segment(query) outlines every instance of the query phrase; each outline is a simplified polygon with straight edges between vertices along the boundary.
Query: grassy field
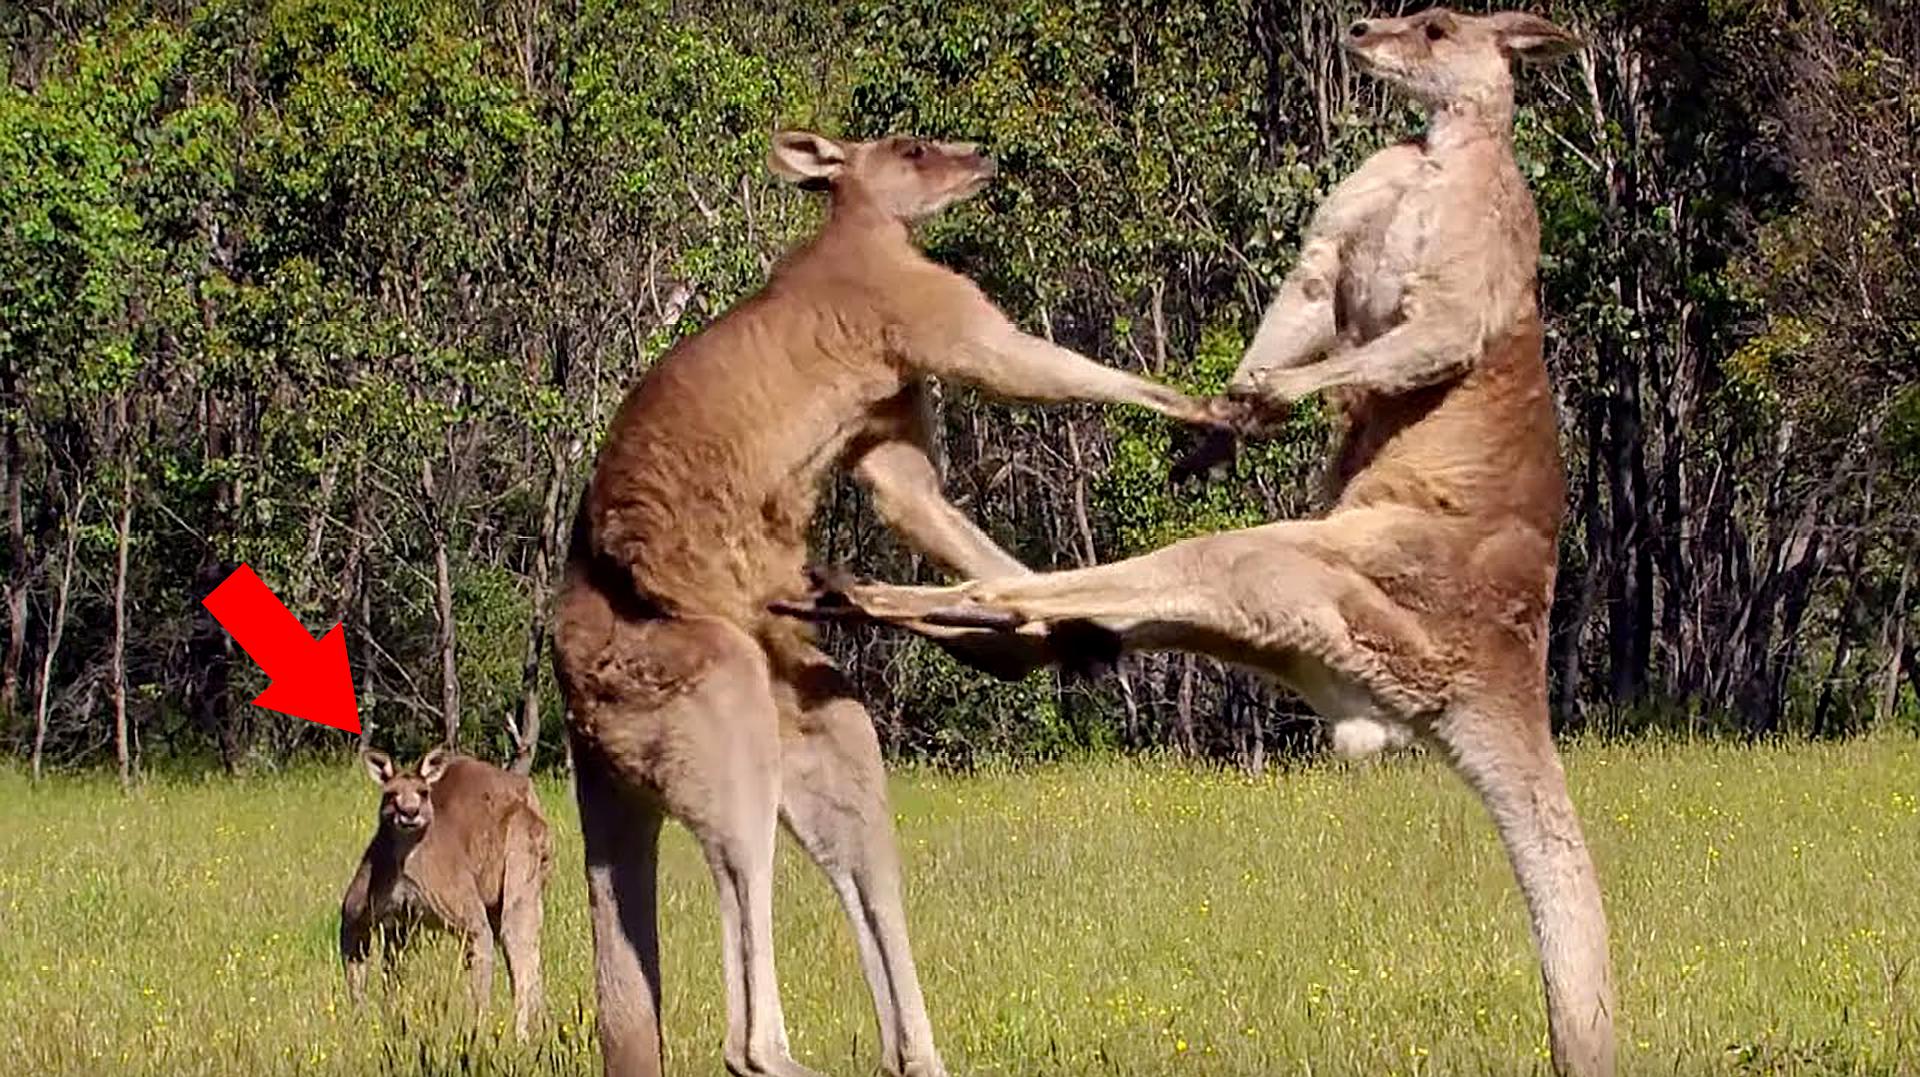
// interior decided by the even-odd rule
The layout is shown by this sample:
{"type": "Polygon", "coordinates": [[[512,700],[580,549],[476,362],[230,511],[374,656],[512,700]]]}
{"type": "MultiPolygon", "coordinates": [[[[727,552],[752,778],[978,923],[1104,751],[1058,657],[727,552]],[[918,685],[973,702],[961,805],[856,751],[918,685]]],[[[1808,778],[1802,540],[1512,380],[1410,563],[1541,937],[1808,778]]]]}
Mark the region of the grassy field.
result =
{"type": "MultiPolygon", "coordinates": [[[[982,777],[903,773],[894,795],[909,866],[912,925],[940,1044],[954,1073],[1466,1074],[1546,1072],[1544,1018],[1522,911],[1490,827],[1465,789],[1432,760],[1410,758],[1368,767],[1315,766],[1254,778],[1159,763],[1101,762],[982,777]]],[[[485,1023],[465,1020],[453,946],[421,946],[408,956],[404,981],[357,1014],[346,1003],[334,946],[338,897],[372,824],[376,795],[357,766],[232,781],[153,781],[128,798],[105,780],[53,780],[36,789],[16,770],[0,773],[0,1070],[10,1074],[593,1073],[588,935],[571,796],[562,782],[541,787],[560,844],[544,939],[550,998],[546,1034],[525,1048],[503,1035],[505,976],[485,1023]]],[[[1831,746],[1585,745],[1569,752],[1569,770],[1596,849],[1613,919],[1625,1073],[1920,1074],[1920,742],[1899,738],[1831,746]]],[[[821,880],[788,842],[780,862],[779,964],[796,1055],[831,1075],[871,1073],[873,1029],[847,932],[821,880]]],[[[716,927],[706,875],[684,833],[670,833],[663,899],[669,1047],[676,1073],[718,1073],[722,1015],[716,927]]]]}

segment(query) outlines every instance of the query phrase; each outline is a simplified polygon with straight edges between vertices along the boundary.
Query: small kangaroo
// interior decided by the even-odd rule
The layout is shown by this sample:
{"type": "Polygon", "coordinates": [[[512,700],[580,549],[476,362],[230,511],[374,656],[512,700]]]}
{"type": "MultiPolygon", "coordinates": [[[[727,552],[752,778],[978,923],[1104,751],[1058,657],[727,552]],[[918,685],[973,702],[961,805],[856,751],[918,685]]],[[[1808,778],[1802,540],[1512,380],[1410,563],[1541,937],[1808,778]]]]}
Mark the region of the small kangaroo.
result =
{"type": "Polygon", "coordinates": [[[385,960],[391,964],[415,927],[422,925],[460,935],[466,941],[470,986],[477,1007],[484,1009],[491,989],[495,941],[504,950],[513,987],[515,1035],[524,1037],[541,1004],[540,934],[543,917],[542,895],[550,870],[552,845],[547,824],[529,779],[474,759],[435,748],[411,771],[399,772],[389,757],[375,750],[363,754],[367,771],[381,788],[378,828],[343,896],[339,940],[350,995],[356,1003],[364,998],[367,959],[375,933],[385,935],[385,960]]]}
{"type": "MultiPolygon", "coordinates": [[[[769,605],[806,596],[806,534],[824,478],[844,466],[868,489],[879,516],[911,545],[962,577],[993,578],[1027,572],[944,498],[931,456],[926,377],[952,378],[1008,399],[1133,403],[1194,424],[1225,425],[1229,409],[1111,368],[1018,330],[970,281],[924,257],[909,225],[981,190],[997,169],[974,145],[896,136],[859,144],[791,130],[776,134],[768,163],[779,176],[828,195],[828,217],[816,237],[785,256],[763,289],[657,360],[617,410],[580,507],[554,617],[554,664],[567,701],[595,948],[598,1028],[606,1074],[658,1076],[663,1065],[655,888],[658,838],[665,815],[683,821],[703,848],[717,887],[728,1017],[723,1060],[734,1075],[810,1075],[791,1056],[773,964],[772,885],[777,819],[785,824],[830,880],[850,922],[877,1019],[881,1065],[891,1075],[943,1075],[910,948],[881,757],[871,717],[801,623],[772,615],[769,605]]],[[[1055,654],[1056,637],[1024,639],[920,625],[947,647],[1008,674],[1036,668],[1055,654]]]]}
{"type": "Polygon", "coordinates": [[[1602,1077],[1614,1071],[1613,988],[1600,887],[1550,733],[1544,665],[1564,488],[1536,294],[1539,231],[1534,204],[1514,159],[1512,57],[1542,59],[1577,49],[1576,38],[1545,20],[1518,12],[1472,17],[1435,7],[1412,16],[1354,22],[1342,44],[1358,66],[1412,94],[1431,115],[1426,137],[1382,149],[1336,188],[1317,211],[1298,259],[1239,366],[1229,394],[1267,415],[1314,391],[1331,390],[1347,424],[1333,471],[1335,504],[1323,517],[1198,537],[1140,557],[1090,569],[985,580],[957,588],[850,587],[812,616],[861,615],[908,625],[1024,627],[1064,619],[1088,619],[1117,633],[1128,649],[1190,649],[1264,671],[1293,689],[1332,724],[1335,749],[1353,755],[1424,737],[1437,744],[1488,806],[1526,899],[1543,972],[1554,1069],[1565,1076],[1602,1077]]]}

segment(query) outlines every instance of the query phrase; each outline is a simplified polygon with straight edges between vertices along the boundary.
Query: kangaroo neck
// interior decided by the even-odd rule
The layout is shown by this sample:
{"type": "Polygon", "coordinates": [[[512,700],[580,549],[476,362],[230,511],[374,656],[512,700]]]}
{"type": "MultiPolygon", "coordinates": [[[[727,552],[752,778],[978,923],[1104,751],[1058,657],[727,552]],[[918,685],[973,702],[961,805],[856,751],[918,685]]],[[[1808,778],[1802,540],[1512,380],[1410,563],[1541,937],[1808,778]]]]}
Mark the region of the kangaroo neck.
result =
{"type": "Polygon", "coordinates": [[[827,219],[822,231],[823,236],[843,237],[863,244],[917,251],[908,224],[885,210],[856,187],[836,190],[828,211],[827,219]]]}
{"type": "Polygon", "coordinates": [[[1478,142],[1491,141],[1510,146],[1514,112],[1511,100],[1472,101],[1464,100],[1434,106],[1429,109],[1429,124],[1424,140],[1425,151],[1431,156],[1443,156],[1478,142]]]}

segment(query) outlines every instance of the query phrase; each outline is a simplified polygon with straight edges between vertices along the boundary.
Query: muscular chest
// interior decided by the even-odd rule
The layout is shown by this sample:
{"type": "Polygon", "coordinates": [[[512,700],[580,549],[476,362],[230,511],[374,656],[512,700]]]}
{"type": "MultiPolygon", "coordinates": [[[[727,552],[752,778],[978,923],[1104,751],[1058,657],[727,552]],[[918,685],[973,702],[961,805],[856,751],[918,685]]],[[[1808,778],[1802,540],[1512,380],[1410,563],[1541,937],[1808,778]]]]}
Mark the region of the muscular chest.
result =
{"type": "Polygon", "coordinates": [[[370,895],[371,912],[375,923],[413,926],[446,927],[447,921],[442,902],[435,900],[431,887],[414,873],[403,870],[388,879],[376,879],[370,895]]]}
{"type": "Polygon", "coordinates": [[[373,918],[378,923],[419,923],[425,921],[438,921],[424,892],[415,880],[403,874],[394,878],[384,887],[376,885],[371,900],[373,918]]]}
{"type": "Polygon", "coordinates": [[[415,881],[403,875],[393,880],[391,886],[376,899],[376,911],[388,916],[402,916],[422,910],[426,904],[423,893],[415,881]]]}
{"type": "Polygon", "coordinates": [[[1373,339],[1403,321],[1405,300],[1418,281],[1424,264],[1436,253],[1430,248],[1437,214],[1442,211],[1438,168],[1424,163],[1416,169],[1413,179],[1388,201],[1357,231],[1344,259],[1341,281],[1342,330],[1355,343],[1373,339]]]}

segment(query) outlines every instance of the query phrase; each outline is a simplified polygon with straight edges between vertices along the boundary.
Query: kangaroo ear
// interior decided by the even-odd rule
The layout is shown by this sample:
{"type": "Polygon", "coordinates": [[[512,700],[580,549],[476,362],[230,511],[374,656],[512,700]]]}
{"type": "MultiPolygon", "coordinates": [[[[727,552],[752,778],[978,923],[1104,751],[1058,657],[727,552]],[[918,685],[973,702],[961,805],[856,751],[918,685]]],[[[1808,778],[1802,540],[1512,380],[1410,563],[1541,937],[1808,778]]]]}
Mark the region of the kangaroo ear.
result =
{"type": "Polygon", "coordinates": [[[370,776],[375,783],[383,785],[394,776],[394,765],[390,757],[380,751],[369,749],[362,753],[362,760],[370,776]]]}
{"type": "Polygon", "coordinates": [[[421,778],[431,785],[443,777],[453,755],[447,748],[435,748],[422,759],[418,766],[418,772],[421,778]]]}
{"type": "Polygon", "coordinates": [[[768,156],[768,165],[773,172],[804,187],[815,187],[829,182],[843,170],[847,161],[846,148],[838,142],[810,132],[800,131],[781,131],[774,135],[773,144],[768,156]]]}
{"type": "Polygon", "coordinates": [[[1501,12],[1487,17],[1503,50],[1509,54],[1530,62],[1545,62],[1569,54],[1582,48],[1579,37],[1543,18],[1522,12],[1501,12]]]}

